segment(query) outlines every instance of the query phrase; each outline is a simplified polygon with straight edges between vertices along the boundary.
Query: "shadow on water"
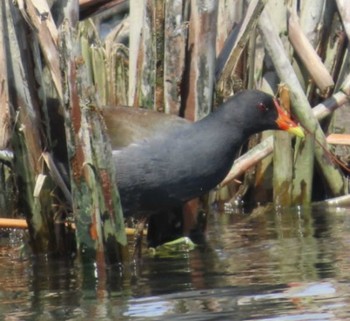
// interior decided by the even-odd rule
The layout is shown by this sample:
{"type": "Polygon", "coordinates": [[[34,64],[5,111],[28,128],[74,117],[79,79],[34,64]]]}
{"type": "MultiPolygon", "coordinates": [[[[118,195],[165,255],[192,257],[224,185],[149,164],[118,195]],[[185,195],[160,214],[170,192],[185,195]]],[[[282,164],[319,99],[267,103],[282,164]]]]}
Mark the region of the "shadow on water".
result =
{"type": "Polygon", "coordinates": [[[0,314],[7,320],[165,320],[294,320],[350,320],[350,259],[349,255],[350,245],[348,209],[331,209],[300,208],[278,209],[271,208],[267,211],[256,210],[251,215],[241,214],[213,213],[210,219],[207,245],[175,258],[145,257],[123,268],[115,266],[101,272],[94,264],[86,265],[41,259],[20,260],[18,253],[21,237],[3,237],[0,247],[0,271],[1,275],[0,294],[0,314]]]}

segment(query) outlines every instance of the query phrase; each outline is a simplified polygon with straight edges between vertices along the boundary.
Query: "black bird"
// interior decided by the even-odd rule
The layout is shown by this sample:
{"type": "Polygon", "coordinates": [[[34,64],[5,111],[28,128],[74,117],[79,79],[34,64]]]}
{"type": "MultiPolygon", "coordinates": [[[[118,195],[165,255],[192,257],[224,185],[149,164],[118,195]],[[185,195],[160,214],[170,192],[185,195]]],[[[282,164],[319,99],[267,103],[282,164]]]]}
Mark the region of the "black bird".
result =
{"type": "Polygon", "coordinates": [[[162,213],[175,208],[181,208],[185,202],[205,194],[219,184],[229,171],[233,163],[235,154],[246,139],[253,134],[270,129],[278,129],[287,131],[299,136],[304,136],[302,131],[279,106],[277,100],[265,93],[255,90],[247,90],[239,93],[229,99],[208,116],[195,123],[188,123],[184,122],[167,130],[163,130],[160,135],[154,135],[150,138],[143,140],[117,151],[113,155],[116,168],[116,178],[125,217],[133,216],[135,217],[152,215],[162,213]]]}

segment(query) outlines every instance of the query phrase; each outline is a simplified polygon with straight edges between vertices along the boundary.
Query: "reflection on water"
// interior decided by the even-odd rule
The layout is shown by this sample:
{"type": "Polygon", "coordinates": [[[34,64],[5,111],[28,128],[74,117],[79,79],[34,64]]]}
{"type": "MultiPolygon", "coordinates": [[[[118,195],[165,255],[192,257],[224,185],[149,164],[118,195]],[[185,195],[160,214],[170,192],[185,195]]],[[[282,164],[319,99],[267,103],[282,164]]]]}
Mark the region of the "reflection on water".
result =
{"type": "Polygon", "coordinates": [[[19,260],[19,238],[14,235],[3,237],[0,246],[0,312],[4,320],[162,320],[276,320],[350,320],[350,220],[347,209],[319,210],[308,208],[272,209],[266,213],[255,212],[251,215],[224,214],[216,213],[211,216],[208,234],[208,245],[177,258],[145,258],[124,268],[112,267],[105,271],[99,271],[93,264],[84,266],[42,259],[19,260]]]}

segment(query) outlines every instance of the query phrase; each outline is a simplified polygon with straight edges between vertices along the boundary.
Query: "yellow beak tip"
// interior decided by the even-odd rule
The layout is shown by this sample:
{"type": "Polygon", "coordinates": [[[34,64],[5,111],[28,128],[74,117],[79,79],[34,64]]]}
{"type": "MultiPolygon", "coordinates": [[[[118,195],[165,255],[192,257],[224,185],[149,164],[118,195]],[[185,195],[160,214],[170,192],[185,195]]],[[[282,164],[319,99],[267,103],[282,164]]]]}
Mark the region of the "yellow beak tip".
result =
{"type": "Polygon", "coordinates": [[[291,127],[286,131],[298,137],[302,138],[306,137],[305,136],[303,129],[299,126],[295,127],[291,127]]]}

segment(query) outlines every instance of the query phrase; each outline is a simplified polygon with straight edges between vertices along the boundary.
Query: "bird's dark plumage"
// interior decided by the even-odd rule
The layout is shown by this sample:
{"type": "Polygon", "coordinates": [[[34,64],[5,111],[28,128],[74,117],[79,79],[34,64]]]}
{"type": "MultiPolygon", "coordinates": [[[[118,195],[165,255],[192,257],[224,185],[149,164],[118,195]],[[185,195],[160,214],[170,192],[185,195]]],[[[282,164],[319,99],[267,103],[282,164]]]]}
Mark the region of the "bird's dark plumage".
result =
{"type": "MultiPolygon", "coordinates": [[[[252,134],[269,129],[283,129],[276,122],[279,112],[275,105],[273,97],[259,91],[242,91],[228,100],[212,113],[198,122],[192,123],[185,123],[169,130],[162,131],[162,135],[157,135],[144,142],[132,145],[114,153],[113,157],[115,162],[118,187],[125,216],[151,215],[167,209],[181,206],[184,202],[204,194],[216,186],[226,175],[232,166],[235,154],[244,141],[252,134]]],[[[292,122],[287,125],[291,127],[297,126],[292,122]]]]}

